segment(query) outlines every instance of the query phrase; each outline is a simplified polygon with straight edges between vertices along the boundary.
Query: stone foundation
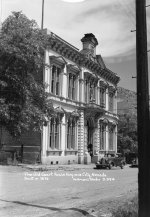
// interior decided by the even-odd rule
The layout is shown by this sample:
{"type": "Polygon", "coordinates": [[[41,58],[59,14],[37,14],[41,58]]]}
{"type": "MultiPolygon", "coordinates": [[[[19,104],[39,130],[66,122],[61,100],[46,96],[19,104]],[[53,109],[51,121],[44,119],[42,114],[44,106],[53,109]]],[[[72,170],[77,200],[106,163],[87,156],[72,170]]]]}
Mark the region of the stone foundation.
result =
{"type": "Polygon", "coordinates": [[[61,156],[57,157],[59,156],[54,156],[42,157],[42,164],[53,165],[59,164],[61,165],[65,164],[63,165],[72,164],[77,164],[78,162],[78,156],[69,155],[67,156],[61,156]]]}

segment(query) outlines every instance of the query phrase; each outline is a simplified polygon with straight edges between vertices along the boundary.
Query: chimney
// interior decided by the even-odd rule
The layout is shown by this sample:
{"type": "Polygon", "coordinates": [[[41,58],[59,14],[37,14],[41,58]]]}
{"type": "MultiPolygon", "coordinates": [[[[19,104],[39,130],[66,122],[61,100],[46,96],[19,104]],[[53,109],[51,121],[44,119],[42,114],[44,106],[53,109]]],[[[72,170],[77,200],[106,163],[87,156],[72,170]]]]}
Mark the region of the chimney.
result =
{"type": "Polygon", "coordinates": [[[83,44],[83,50],[81,52],[85,54],[90,54],[94,57],[96,57],[96,47],[98,44],[98,42],[94,35],[92,33],[88,33],[86,34],[85,34],[83,38],[82,37],[81,41],[83,44]]]}

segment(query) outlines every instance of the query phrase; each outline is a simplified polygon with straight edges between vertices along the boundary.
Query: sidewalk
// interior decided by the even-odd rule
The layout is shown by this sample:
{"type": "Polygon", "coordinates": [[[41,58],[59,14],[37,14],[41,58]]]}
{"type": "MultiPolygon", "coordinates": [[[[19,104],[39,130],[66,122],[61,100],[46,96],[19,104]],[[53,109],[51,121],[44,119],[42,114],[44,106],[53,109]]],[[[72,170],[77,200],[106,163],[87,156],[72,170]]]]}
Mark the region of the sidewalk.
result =
{"type": "MultiPolygon", "coordinates": [[[[94,163],[86,164],[77,164],[61,165],[50,165],[34,164],[23,164],[19,163],[21,164],[16,165],[25,169],[27,169],[33,171],[44,171],[59,170],[72,171],[76,170],[80,170],[85,169],[85,170],[92,169],[96,168],[94,163]]],[[[130,166],[128,164],[127,165],[126,163],[125,168],[130,166]]]]}
{"type": "Polygon", "coordinates": [[[95,168],[95,164],[94,163],[88,164],[77,164],[61,165],[50,165],[34,164],[35,165],[31,164],[23,164],[19,163],[17,166],[21,167],[25,169],[27,169],[33,171],[44,171],[59,170],[65,170],[69,171],[80,170],[84,169],[88,170],[86,169],[91,169],[95,168]]]}

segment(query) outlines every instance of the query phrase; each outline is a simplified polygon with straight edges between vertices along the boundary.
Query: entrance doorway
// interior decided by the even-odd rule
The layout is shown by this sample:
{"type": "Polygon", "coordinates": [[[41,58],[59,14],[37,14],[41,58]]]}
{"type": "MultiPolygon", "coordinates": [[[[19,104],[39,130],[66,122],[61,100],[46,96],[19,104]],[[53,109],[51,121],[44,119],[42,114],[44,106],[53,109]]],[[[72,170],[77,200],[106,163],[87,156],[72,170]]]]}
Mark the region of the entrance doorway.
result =
{"type": "Polygon", "coordinates": [[[87,138],[87,144],[92,144],[93,146],[93,128],[90,123],[91,122],[87,121],[87,132],[88,130],[87,135],[88,133],[87,138]]]}
{"type": "Polygon", "coordinates": [[[94,147],[93,140],[93,135],[94,129],[93,120],[90,118],[86,120],[85,123],[85,133],[86,131],[85,136],[85,147],[86,145],[85,149],[87,149],[92,159],[93,155],[93,145],[94,147]]]}

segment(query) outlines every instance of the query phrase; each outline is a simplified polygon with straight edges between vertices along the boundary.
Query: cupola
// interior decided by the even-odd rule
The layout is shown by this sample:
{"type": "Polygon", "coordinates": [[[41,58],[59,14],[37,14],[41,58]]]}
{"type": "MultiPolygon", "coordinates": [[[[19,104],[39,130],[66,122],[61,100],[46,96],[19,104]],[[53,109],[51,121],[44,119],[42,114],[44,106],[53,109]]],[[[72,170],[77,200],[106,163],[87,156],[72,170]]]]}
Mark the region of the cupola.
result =
{"type": "Polygon", "coordinates": [[[92,33],[88,33],[84,35],[84,36],[81,40],[81,41],[83,44],[83,48],[81,52],[84,54],[89,54],[93,56],[94,57],[96,57],[96,47],[98,44],[98,42],[95,36],[95,35],[92,34],[92,33]]]}

